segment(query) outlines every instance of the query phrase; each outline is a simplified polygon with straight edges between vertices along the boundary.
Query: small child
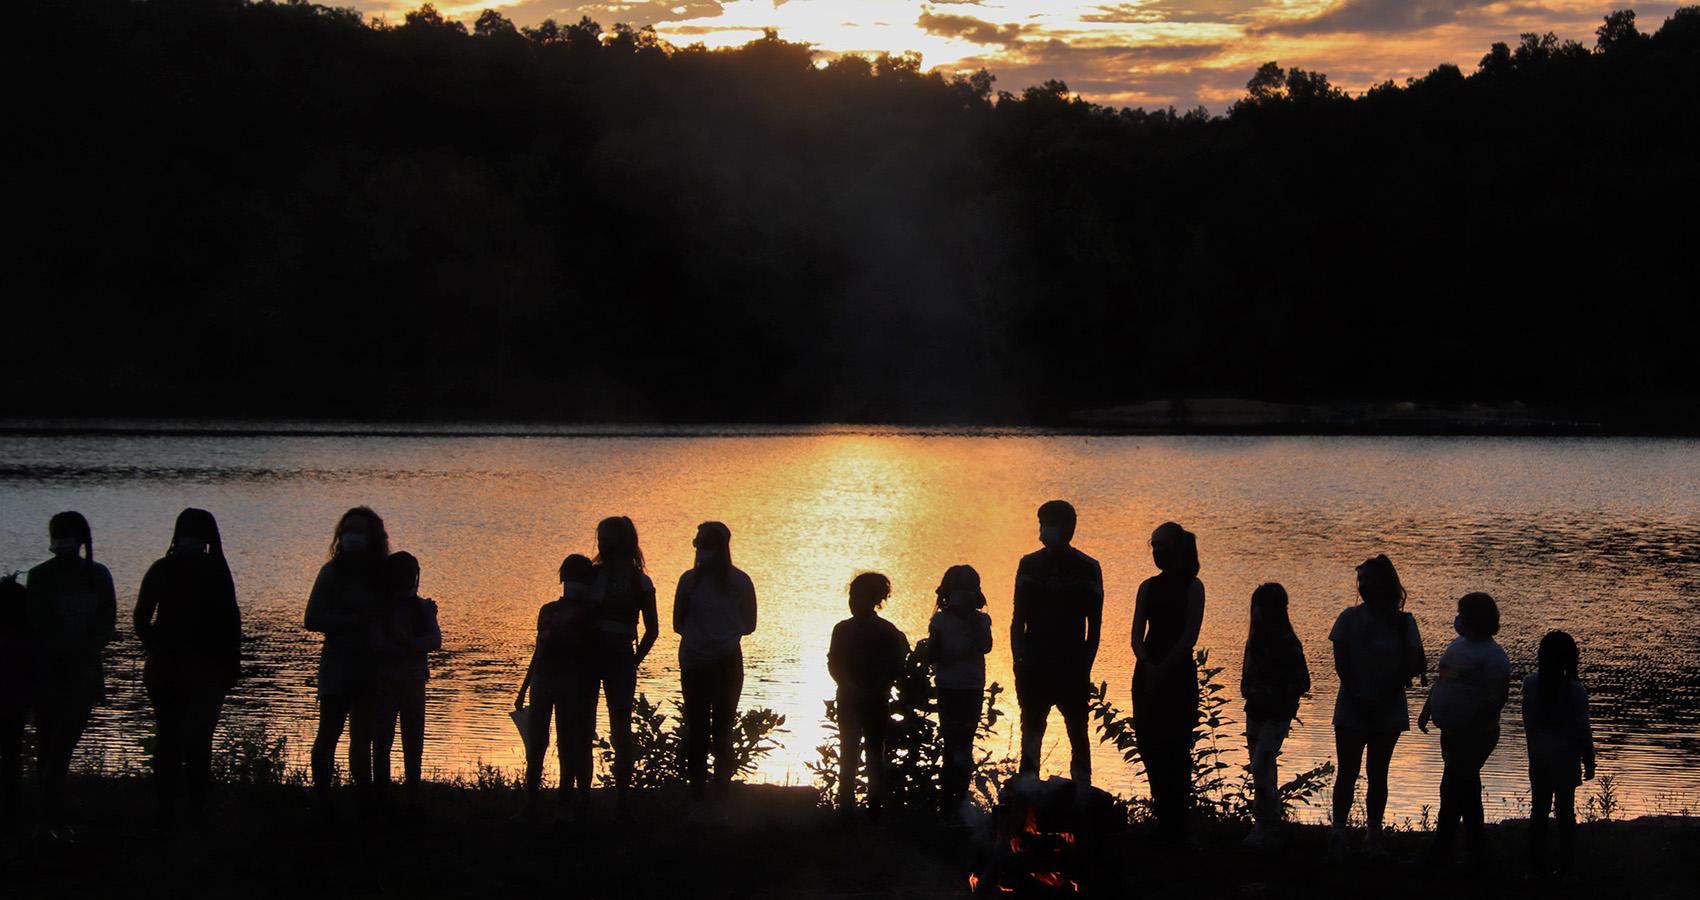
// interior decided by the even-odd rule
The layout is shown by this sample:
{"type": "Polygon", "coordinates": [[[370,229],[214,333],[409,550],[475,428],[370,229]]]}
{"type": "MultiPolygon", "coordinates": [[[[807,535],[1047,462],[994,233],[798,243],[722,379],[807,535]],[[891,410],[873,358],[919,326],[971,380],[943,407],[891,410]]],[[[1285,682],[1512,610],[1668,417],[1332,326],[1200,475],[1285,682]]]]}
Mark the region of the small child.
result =
{"type": "Polygon", "coordinates": [[[548,752],[551,716],[555,720],[560,778],[559,803],[562,814],[577,797],[577,817],[582,821],[588,813],[592,771],[592,745],[598,684],[590,653],[595,610],[591,597],[591,583],[596,575],[591,559],[574,553],[563,561],[558,572],[562,587],[562,598],[544,604],[538,612],[536,646],[514,707],[524,709],[528,689],[532,695],[531,711],[525,722],[527,818],[537,821],[543,764],[548,752]]]}
{"type": "Polygon", "coordinates": [[[1450,644],[1437,663],[1437,677],[1418,719],[1419,729],[1426,733],[1431,719],[1440,729],[1443,767],[1439,816],[1430,859],[1441,862],[1449,855],[1460,822],[1465,829],[1467,848],[1472,859],[1479,861],[1483,854],[1483,810],[1480,772],[1499,739],[1499,715],[1507,699],[1511,672],[1508,656],[1493,639],[1499,629],[1500,615],[1493,597],[1476,591],[1460,598],[1454,625],[1459,637],[1450,644]]]}
{"type": "Polygon", "coordinates": [[[1531,863],[1535,875],[1547,874],[1545,838],[1549,808],[1557,821],[1560,872],[1567,872],[1573,863],[1575,816],[1575,792],[1581,780],[1591,780],[1595,774],[1595,757],[1589,712],[1589,695],[1579,679],[1579,653],[1574,639],[1564,631],[1553,631],[1544,636],[1538,647],[1537,670],[1523,681],[1522,716],[1527,742],[1532,806],[1529,824],[1531,863]]]}
{"type": "Polygon", "coordinates": [[[21,802],[22,742],[28,705],[29,646],[26,622],[26,590],[15,573],[0,577],[0,833],[8,833],[15,824],[21,802]]]}
{"type": "Polygon", "coordinates": [[[884,796],[886,771],[885,736],[890,719],[890,693],[910,648],[905,634],[875,612],[892,593],[889,578],[876,572],[857,574],[848,587],[851,616],[834,626],[828,656],[828,669],[837,685],[836,705],[841,743],[837,807],[846,814],[854,809],[854,795],[861,755],[866,752],[869,813],[877,817],[884,796]]]}
{"type": "Polygon", "coordinates": [[[1246,732],[1254,790],[1254,825],[1245,845],[1258,848],[1275,838],[1284,814],[1279,792],[1278,757],[1297,712],[1301,697],[1310,692],[1310,678],[1303,648],[1291,624],[1288,611],[1289,597],[1282,584],[1265,582],[1251,595],[1249,631],[1242,662],[1240,691],[1245,701],[1246,732]]]}
{"type": "Polygon", "coordinates": [[[956,565],[946,571],[937,590],[937,610],[930,620],[928,632],[928,659],[934,671],[941,737],[944,745],[943,772],[941,776],[943,810],[954,814],[965,801],[974,770],[974,741],[979,726],[984,699],[985,659],[993,644],[991,619],[983,610],[986,604],[979,575],[970,565],[956,565]]]}
{"type": "Polygon", "coordinates": [[[374,789],[381,808],[390,782],[390,757],[399,718],[404,761],[404,787],[408,808],[418,810],[424,741],[426,686],[429,675],[428,653],[442,648],[437,606],[432,599],[419,597],[420,563],[411,553],[397,552],[388,556],[383,563],[384,596],[370,624],[372,652],[372,729],[374,789]]]}

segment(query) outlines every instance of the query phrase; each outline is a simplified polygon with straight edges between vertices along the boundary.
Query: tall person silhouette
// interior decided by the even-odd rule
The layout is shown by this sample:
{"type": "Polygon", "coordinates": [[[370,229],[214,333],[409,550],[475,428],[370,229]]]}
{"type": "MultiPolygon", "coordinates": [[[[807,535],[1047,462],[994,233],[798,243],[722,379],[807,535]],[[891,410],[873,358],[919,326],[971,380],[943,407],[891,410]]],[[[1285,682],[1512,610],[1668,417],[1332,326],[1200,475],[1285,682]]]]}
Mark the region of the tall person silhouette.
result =
{"type": "Polygon", "coordinates": [[[673,628],[680,635],[679,660],[687,734],[687,768],[693,797],[702,798],[708,793],[707,756],[713,747],[715,794],[723,796],[736,773],[733,734],[744,676],[741,638],[756,631],[758,598],[751,578],[732,564],[729,527],[717,521],[701,523],[694,541],[696,564],[679,579],[673,609],[673,628]]]}
{"type": "Polygon", "coordinates": [[[383,564],[389,554],[388,536],[381,518],[371,508],[359,507],[349,510],[339,519],[330,548],[330,559],[320,568],[305,609],[304,628],[324,635],[318,670],[319,721],[309,760],[321,818],[334,817],[331,794],[335,782],[334,757],[346,725],[349,735],[350,774],[358,791],[362,815],[370,812],[372,770],[371,753],[370,703],[365,702],[371,665],[370,624],[380,607],[383,594],[383,564]]]}
{"type": "Polygon", "coordinates": [[[241,619],[231,572],[225,558],[217,522],[209,511],[191,508],[179,514],[166,555],[152,565],[142,580],[134,612],[134,626],[146,653],[142,681],[155,711],[157,734],[154,767],[159,802],[158,822],[163,829],[174,825],[179,789],[186,796],[191,823],[205,826],[205,808],[214,734],[224,700],[240,674],[241,619]]]}
{"type": "Polygon", "coordinates": [[[1136,599],[1130,644],[1136,660],[1132,686],[1134,732],[1147,777],[1161,837],[1177,844],[1185,839],[1192,798],[1192,737],[1200,715],[1197,673],[1193,655],[1205,610],[1205,588],[1197,576],[1200,568],[1195,535],[1169,521],[1155,529],[1149,543],[1159,573],[1141,582],[1136,599]]]}
{"type": "Polygon", "coordinates": [[[1092,666],[1099,647],[1104,595],[1100,563],[1071,545],[1077,522],[1076,510],[1064,500],[1051,500],[1038,507],[1039,535],[1043,548],[1021,558],[1016,575],[1011,634],[1022,739],[1020,772],[1037,774],[1048,716],[1053,706],[1062,714],[1071,750],[1071,776],[1081,787],[1091,783],[1091,760],[1087,718],[1092,666]]]}
{"type": "Polygon", "coordinates": [[[116,596],[110,571],[94,560],[90,525],[79,512],[62,512],[52,517],[48,526],[52,558],[32,568],[26,577],[28,638],[31,650],[30,678],[38,747],[38,775],[42,785],[40,832],[47,839],[69,839],[72,835],[62,816],[62,801],[72,756],[91,718],[93,709],[105,698],[103,651],[116,633],[116,596]]]}
{"type": "Polygon", "coordinates": [[[636,692],[637,671],[658,637],[658,618],[655,588],[646,571],[635,523],[625,516],[605,518],[597,526],[598,553],[594,561],[595,571],[591,586],[591,599],[596,613],[591,646],[595,669],[604,691],[614,758],[613,770],[620,809],[625,810],[633,769],[631,718],[636,692]],[[638,627],[641,618],[643,630],[640,638],[638,627]]]}

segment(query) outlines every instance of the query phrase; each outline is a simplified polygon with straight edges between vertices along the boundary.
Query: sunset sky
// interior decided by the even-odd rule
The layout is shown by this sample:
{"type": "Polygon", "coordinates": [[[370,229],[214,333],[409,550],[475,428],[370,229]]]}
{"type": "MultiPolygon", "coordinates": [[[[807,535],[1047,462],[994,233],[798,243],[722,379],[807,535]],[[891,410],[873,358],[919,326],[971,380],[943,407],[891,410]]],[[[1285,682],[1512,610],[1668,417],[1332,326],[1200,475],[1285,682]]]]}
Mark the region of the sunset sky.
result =
{"type": "MultiPolygon", "coordinates": [[[[1676,4],[1633,5],[1625,0],[1137,0],[1130,2],[1072,2],[1068,0],[674,0],[670,2],[565,3],[560,0],[441,0],[436,6],[446,14],[469,20],[484,8],[497,8],[523,26],[551,17],[564,24],[587,14],[602,24],[650,24],[676,44],[736,45],[759,36],[762,28],[777,28],[785,39],[812,43],[827,56],[842,52],[919,51],[927,68],[970,69],[984,66],[998,76],[998,89],[1015,90],[1053,77],[1065,80],[1076,92],[1103,104],[1153,107],[1205,105],[1218,113],[1239,96],[1250,73],[1266,59],[1326,72],[1333,82],[1356,92],[1382,80],[1422,75],[1439,63],[1452,62],[1470,71],[1492,41],[1515,42],[1519,32],[1549,31],[1593,45],[1593,32],[1606,12],[1631,5],[1644,32],[1656,30],[1676,4]]],[[[355,0],[362,11],[396,20],[419,0],[355,0]]]]}

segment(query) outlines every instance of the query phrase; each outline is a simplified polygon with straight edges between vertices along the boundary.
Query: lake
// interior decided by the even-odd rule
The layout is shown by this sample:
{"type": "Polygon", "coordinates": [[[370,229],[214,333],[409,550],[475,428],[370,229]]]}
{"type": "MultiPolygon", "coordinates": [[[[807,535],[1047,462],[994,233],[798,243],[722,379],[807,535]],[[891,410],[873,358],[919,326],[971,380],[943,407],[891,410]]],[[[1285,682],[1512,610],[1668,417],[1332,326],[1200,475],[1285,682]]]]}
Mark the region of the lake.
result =
{"type": "MultiPolygon", "coordinates": [[[[1433,661],[1451,638],[1456,598],[1475,589],[1498,597],[1517,681],[1533,667],[1535,644],[1548,628],[1565,628],[1579,640],[1604,774],[1613,775],[1628,813],[1700,809],[1700,441],[1638,439],[1171,437],[833,428],[761,429],[588,429],[267,425],[255,428],[0,434],[0,566],[23,569],[45,558],[49,515],[76,508],[92,520],[97,558],[111,568],[119,590],[121,636],[109,654],[111,693],[84,751],[95,764],[137,763],[148,713],[129,613],[144,569],[165,550],[177,511],[193,504],[219,517],[249,636],[247,675],[225,713],[226,724],[269,722],[301,764],[312,729],[317,636],[300,630],[303,605],[340,513],[353,504],[371,505],[384,516],[394,545],[422,559],[424,594],[439,601],[446,649],[435,657],[429,703],[427,771],[466,772],[480,762],[518,768],[523,755],[506,715],[527,661],[537,606],[557,596],[556,567],[567,552],[592,552],[594,523],[612,513],[634,518],[659,592],[664,635],[640,674],[640,689],[656,700],[677,698],[676,640],[667,627],[674,583],[691,559],[696,523],[717,518],[733,529],[733,557],[759,588],[761,629],[746,641],[745,706],[769,706],[788,717],[784,746],[763,765],[761,780],[807,784],[831,683],[824,658],[831,625],[846,615],[845,586],[856,572],[874,568],[891,576],[895,593],[883,612],[914,639],[924,635],[939,577],[950,564],[971,563],[982,573],[997,638],[988,676],[1011,687],[1007,627],[1015,563],[1037,545],[1035,507],[1054,496],[1072,500],[1081,515],[1076,545],[1102,561],[1107,591],[1103,646],[1094,673],[1120,708],[1129,704],[1131,606],[1138,582],[1154,572],[1146,542],[1154,525],[1174,519],[1198,534],[1208,601],[1201,641],[1235,697],[1250,591],[1264,580],[1284,583],[1316,683],[1282,759],[1284,774],[1331,759],[1334,682],[1327,632],[1338,610],[1355,601],[1354,565],[1380,551],[1398,564],[1433,661]]],[[[1389,817],[1417,819],[1438,800],[1439,736],[1411,731],[1396,751],[1389,817]]],[[[1516,691],[1486,775],[1489,817],[1520,815],[1527,799],[1516,691]]],[[[1099,784],[1137,794],[1145,787],[1107,746],[1094,761],[1099,784]]],[[[1052,721],[1046,772],[1067,774],[1060,721],[1052,721]]],[[[993,749],[1014,751],[1006,729],[993,749]]],[[[1229,757],[1245,758],[1236,730],[1229,757]]]]}

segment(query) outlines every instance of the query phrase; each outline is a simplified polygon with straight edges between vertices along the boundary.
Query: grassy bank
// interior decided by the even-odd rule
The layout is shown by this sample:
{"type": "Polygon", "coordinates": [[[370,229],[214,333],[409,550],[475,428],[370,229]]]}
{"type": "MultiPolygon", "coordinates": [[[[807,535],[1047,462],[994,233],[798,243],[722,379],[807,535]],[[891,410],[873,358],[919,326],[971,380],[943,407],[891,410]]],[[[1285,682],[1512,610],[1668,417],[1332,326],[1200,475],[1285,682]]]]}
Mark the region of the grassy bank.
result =
{"type": "MultiPolygon", "coordinates": [[[[609,797],[599,793],[589,824],[532,827],[516,820],[522,797],[505,784],[427,785],[420,819],[383,825],[361,824],[346,816],[336,827],[319,827],[303,787],[225,786],[215,790],[211,833],[152,831],[152,786],[143,778],[83,778],[73,786],[77,841],[48,848],[20,838],[7,838],[0,869],[6,897],[109,897],[124,891],[188,897],[356,896],[481,897],[946,897],[966,895],[965,877],[978,840],[970,831],[942,827],[927,817],[895,814],[879,825],[849,824],[817,806],[813,789],[744,785],[719,812],[695,807],[671,789],[646,793],[633,805],[629,823],[617,825],[609,797]]],[[[1429,834],[1392,834],[1390,860],[1325,863],[1325,829],[1297,826],[1283,851],[1254,853],[1239,848],[1239,828],[1206,829],[1193,850],[1181,852],[1154,847],[1140,825],[1108,841],[1117,897],[1428,897],[1440,895],[1687,897],[1700,882],[1700,819],[1664,818],[1584,824],[1580,831],[1576,874],[1564,880],[1529,882],[1522,868],[1524,823],[1515,821],[1489,826],[1493,864],[1481,875],[1459,867],[1433,873],[1421,865],[1429,834]]]]}

